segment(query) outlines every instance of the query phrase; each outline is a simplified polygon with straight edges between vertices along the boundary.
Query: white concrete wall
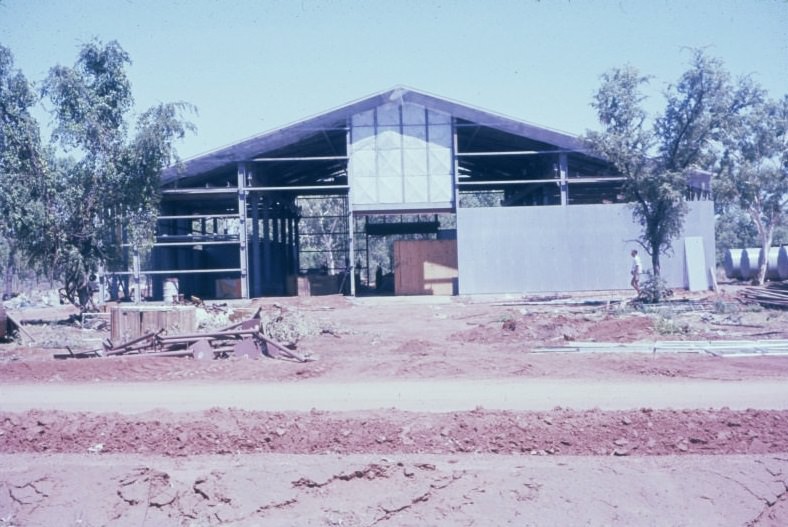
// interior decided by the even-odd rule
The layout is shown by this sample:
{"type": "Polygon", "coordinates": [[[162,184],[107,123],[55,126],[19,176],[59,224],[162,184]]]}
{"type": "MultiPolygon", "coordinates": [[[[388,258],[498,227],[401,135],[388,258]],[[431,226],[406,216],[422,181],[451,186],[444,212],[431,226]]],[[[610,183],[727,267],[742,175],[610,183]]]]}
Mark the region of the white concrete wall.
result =
{"type": "MultiPolygon", "coordinates": [[[[512,293],[625,289],[630,287],[630,250],[638,248],[645,270],[651,270],[650,256],[634,241],[642,230],[633,220],[630,206],[621,204],[598,205],[476,208],[457,209],[457,224],[459,279],[459,294],[512,293]]],[[[689,204],[683,235],[673,242],[673,255],[661,257],[662,275],[670,287],[687,287],[687,280],[684,259],[684,236],[700,236],[704,238],[705,267],[715,266],[714,223],[713,201],[697,201],[689,204]]]]}

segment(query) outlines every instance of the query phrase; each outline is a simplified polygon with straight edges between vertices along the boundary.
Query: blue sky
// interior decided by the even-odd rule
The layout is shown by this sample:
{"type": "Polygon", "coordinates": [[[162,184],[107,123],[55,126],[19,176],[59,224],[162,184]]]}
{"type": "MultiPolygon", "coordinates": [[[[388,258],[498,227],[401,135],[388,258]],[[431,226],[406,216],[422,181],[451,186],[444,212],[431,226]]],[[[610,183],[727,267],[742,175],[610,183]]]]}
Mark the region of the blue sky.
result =
{"type": "MultiPolygon", "coordinates": [[[[73,64],[80,44],[95,38],[119,41],[133,59],[130,74],[139,111],[160,101],[186,101],[198,106],[199,115],[191,117],[199,131],[178,147],[182,157],[193,156],[400,84],[545,126],[578,134],[597,125],[589,103],[603,71],[629,62],[652,77],[650,109],[659,110],[662,90],[686,68],[690,48],[702,47],[722,59],[734,75],[751,74],[775,97],[788,93],[788,0],[518,0],[387,0],[257,0],[0,0],[0,43],[11,49],[18,65],[31,81],[40,82],[53,64],[73,64]]],[[[47,121],[46,113],[39,109],[39,119],[47,121]]]]}

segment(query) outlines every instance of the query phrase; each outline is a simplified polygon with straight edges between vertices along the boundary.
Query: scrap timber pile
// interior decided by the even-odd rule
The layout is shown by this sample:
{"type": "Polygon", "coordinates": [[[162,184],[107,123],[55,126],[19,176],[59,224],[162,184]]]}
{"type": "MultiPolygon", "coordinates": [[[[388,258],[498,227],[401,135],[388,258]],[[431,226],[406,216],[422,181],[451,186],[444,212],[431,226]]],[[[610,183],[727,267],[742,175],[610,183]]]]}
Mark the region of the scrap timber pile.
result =
{"type": "Polygon", "coordinates": [[[257,358],[261,355],[306,363],[308,359],[262,333],[259,311],[252,318],[214,331],[185,334],[166,335],[163,330],[153,333],[148,333],[140,337],[116,345],[106,338],[101,348],[82,352],[75,352],[68,348],[68,353],[55,354],[54,358],[61,359],[121,356],[191,357],[202,360],[209,360],[233,356],[239,358],[257,358]]]}
{"type": "Polygon", "coordinates": [[[782,283],[773,283],[765,287],[750,287],[741,292],[740,296],[747,301],[755,302],[765,307],[774,308],[779,308],[788,309],[788,284],[782,283]]]}

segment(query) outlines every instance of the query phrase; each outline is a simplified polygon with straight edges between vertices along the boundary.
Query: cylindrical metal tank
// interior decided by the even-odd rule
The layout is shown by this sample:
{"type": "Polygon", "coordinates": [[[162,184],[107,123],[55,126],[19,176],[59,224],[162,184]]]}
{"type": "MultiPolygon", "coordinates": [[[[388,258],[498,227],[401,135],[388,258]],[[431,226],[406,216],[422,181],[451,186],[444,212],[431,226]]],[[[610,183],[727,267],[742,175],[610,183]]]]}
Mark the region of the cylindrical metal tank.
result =
{"type": "Polygon", "coordinates": [[[723,260],[723,265],[726,275],[730,279],[737,279],[741,278],[741,263],[742,249],[726,249],[723,260]]]}
{"type": "MultiPolygon", "coordinates": [[[[771,280],[780,280],[778,264],[780,248],[776,247],[771,247],[768,254],[767,265],[766,279],[771,280]]],[[[763,257],[763,250],[759,254],[759,258],[762,259],[763,257]]]]}
{"type": "Polygon", "coordinates": [[[0,299],[0,339],[5,339],[7,332],[7,319],[5,309],[0,299]]]}
{"type": "Polygon", "coordinates": [[[779,279],[784,280],[788,280],[788,249],[785,245],[779,248],[778,258],[777,265],[778,271],[778,275],[779,279]]]}
{"type": "Polygon", "coordinates": [[[744,280],[748,280],[752,278],[757,274],[759,265],[759,259],[761,251],[760,248],[747,248],[742,250],[741,257],[741,278],[744,280]]]}

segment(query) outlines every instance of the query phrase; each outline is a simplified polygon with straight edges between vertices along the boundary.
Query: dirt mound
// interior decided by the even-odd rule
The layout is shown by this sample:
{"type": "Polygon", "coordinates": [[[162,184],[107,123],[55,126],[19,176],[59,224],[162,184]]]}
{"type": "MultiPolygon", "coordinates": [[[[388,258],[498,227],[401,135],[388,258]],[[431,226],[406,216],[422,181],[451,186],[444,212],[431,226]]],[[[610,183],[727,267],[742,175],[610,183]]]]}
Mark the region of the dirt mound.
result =
{"type": "Polygon", "coordinates": [[[213,409],[207,412],[176,414],[165,412],[135,416],[47,411],[0,414],[0,452],[73,453],[137,453],[182,456],[198,454],[269,453],[311,454],[322,453],[483,453],[506,454],[627,455],[767,453],[788,451],[788,411],[682,411],[645,409],[637,411],[576,411],[557,409],[551,412],[476,411],[429,414],[403,412],[305,413],[279,413],[213,409]]]}
{"type": "Polygon", "coordinates": [[[628,342],[648,338],[654,332],[654,324],[651,318],[643,315],[607,316],[600,318],[591,315],[575,316],[560,314],[547,316],[543,313],[527,313],[522,315],[508,316],[499,322],[481,325],[477,327],[455,333],[448,338],[454,341],[458,341],[491,344],[506,342],[516,342],[528,345],[536,345],[560,341],[573,341],[578,340],[628,342]]]}

